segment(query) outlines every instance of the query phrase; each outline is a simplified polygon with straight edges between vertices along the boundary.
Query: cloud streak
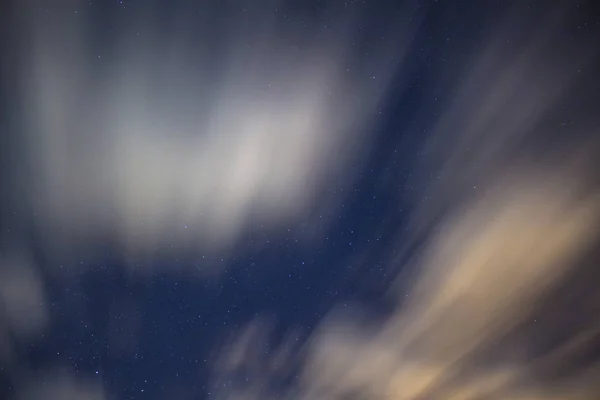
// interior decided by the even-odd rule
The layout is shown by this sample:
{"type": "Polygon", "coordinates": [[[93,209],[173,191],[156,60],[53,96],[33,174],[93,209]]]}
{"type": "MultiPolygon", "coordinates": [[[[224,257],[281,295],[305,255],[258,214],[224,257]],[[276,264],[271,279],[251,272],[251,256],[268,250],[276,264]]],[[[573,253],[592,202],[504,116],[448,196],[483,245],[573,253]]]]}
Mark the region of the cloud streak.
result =
{"type": "Polygon", "coordinates": [[[587,60],[576,52],[568,65],[553,55],[559,28],[553,21],[521,45],[512,45],[508,33],[501,33],[464,71],[462,83],[437,123],[424,151],[431,156],[422,164],[420,178],[433,176],[421,193],[433,199],[417,205],[412,216],[410,235],[399,240],[397,247],[408,265],[394,266],[403,276],[390,295],[397,300],[398,307],[383,324],[373,324],[346,312],[333,311],[299,351],[291,354],[288,362],[301,364],[294,391],[280,393],[276,385],[283,378],[262,368],[260,391],[245,391],[244,382],[237,381],[224,391],[230,398],[351,399],[458,399],[592,399],[600,396],[599,365],[584,360],[586,351],[593,350],[600,340],[598,294],[592,283],[596,277],[593,254],[600,238],[600,191],[596,181],[598,143],[594,139],[597,120],[583,110],[577,115],[583,126],[595,126],[590,132],[580,133],[571,140],[555,140],[562,125],[552,115],[572,95],[570,91],[587,60]]]}
{"type": "Polygon", "coordinates": [[[89,242],[110,234],[130,254],[152,254],[165,240],[187,249],[200,248],[210,252],[235,243],[240,233],[253,224],[271,230],[309,217],[328,184],[348,180],[345,169],[364,155],[370,142],[367,133],[406,50],[402,33],[410,32],[413,26],[391,27],[380,32],[388,38],[378,44],[367,62],[359,62],[354,48],[363,39],[348,27],[353,15],[344,11],[309,30],[292,21],[285,30],[270,18],[272,4],[227,16],[231,30],[219,32],[219,13],[209,7],[177,10],[172,22],[178,24],[166,35],[158,35],[152,24],[153,7],[141,8],[138,15],[149,15],[126,28],[117,24],[115,29],[122,31],[122,39],[109,56],[94,51],[93,43],[86,39],[85,21],[92,16],[73,16],[77,1],[70,6],[56,7],[47,13],[32,14],[29,23],[34,47],[23,55],[22,95],[30,105],[23,116],[27,123],[25,148],[31,174],[23,177],[37,216],[35,223],[45,232],[49,244],[89,242]],[[206,35],[214,35],[217,48],[193,41],[196,26],[208,25],[206,35]]]}

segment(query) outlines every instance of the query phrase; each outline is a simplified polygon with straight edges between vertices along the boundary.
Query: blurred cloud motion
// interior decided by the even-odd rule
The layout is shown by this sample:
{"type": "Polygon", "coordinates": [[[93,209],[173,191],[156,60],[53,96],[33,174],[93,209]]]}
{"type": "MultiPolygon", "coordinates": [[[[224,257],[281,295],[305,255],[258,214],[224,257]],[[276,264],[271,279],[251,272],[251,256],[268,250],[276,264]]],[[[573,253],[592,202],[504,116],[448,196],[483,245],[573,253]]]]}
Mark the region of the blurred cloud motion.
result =
{"type": "MultiPolygon", "coordinates": [[[[301,9],[273,15],[274,4],[239,7],[158,6],[160,2],[130,2],[137,12],[103,20],[74,0],[56,2],[51,8],[41,1],[26,0],[16,6],[15,34],[25,44],[15,51],[19,71],[13,84],[22,108],[10,142],[18,152],[9,159],[11,210],[19,236],[2,243],[0,274],[0,358],[17,399],[109,399],[98,365],[135,357],[110,382],[115,387],[131,384],[136,368],[146,363],[135,345],[158,347],[143,374],[177,371],[173,386],[187,393],[182,377],[190,366],[211,375],[207,393],[212,399],[267,399],[346,400],[350,399],[563,400],[600,398],[600,273],[597,267],[600,244],[599,119],[590,99],[597,100],[598,87],[588,87],[598,51],[583,39],[570,43],[569,6],[543,18],[524,6],[488,37],[447,52],[461,55],[433,62],[420,45],[440,33],[420,28],[422,8],[416,3],[381,10],[369,27],[369,6],[318,8],[319,13],[301,9]],[[277,277],[262,283],[250,269],[262,263],[249,256],[244,271],[202,298],[209,286],[189,286],[185,273],[171,281],[157,274],[137,286],[100,260],[95,281],[73,280],[74,293],[58,293],[64,309],[48,309],[46,283],[57,293],[68,283],[47,272],[74,251],[109,258],[118,270],[133,258],[141,269],[151,269],[156,252],[220,254],[240,255],[240,239],[255,226],[261,236],[304,224],[325,224],[339,217],[330,194],[359,176],[374,146],[389,146],[376,132],[384,122],[396,130],[396,116],[379,117],[391,91],[399,98],[411,85],[414,66],[427,66],[428,84],[406,102],[419,109],[402,128],[426,127],[412,174],[396,171],[419,190],[403,192],[407,216],[395,210],[378,219],[408,224],[387,230],[389,276],[396,277],[387,295],[393,306],[383,319],[371,318],[369,306],[329,310],[330,285],[358,276],[361,266],[351,265],[337,276],[315,273],[317,245],[300,250],[281,245],[268,273],[285,275],[281,291],[277,277]],[[56,313],[73,336],[55,334],[63,346],[103,348],[100,356],[85,352],[87,376],[54,367],[56,359],[77,365],[79,358],[59,355],[40,368],[12,351],[54,353],[34,346],[56,313]],[[293,309],[290,326],[308,300],[325,306],[272,342],[279,315],[257,318],[265,310],[293,309]],[[177,354],[177,338],[203,343],[203,355],[190,354],[195,342],[177,354]],[[280,292],[300,293],[294,285],[302,280],[307,288],[302,298],[277,297],[280,292]],[[104,36],[95,24],[114,20],[113,32],[104,36]],[[117,256],[103,254],[105,243],[118,247],[117,256]],[[84,300],[84,289],[109,298],[84,300]],[[88,322],[84,313],[101,310],[88,322]],[[154,307],[155,315],[138,307],[154,307]]],[[[333,244],[319,262],[366,260],[379,249],[369,231],[358,248],[358,227],[341,227],[344,249],[333,244]]],[[[139,385],[121,392],[135,399],[151,384],[166,388],[143,377],[139,385]]],[[[79,258],[63,270],[86,269],[79,258]]],[[[399,200],[395,186],[385,201],[399,200]]],[[[178,267],[178,262],[159,263],[165,269],[178,267]]]]}
{"type": "Polygon", "coordinates": [[[108,398],[107,394],[100,384],[89,379],[82,379],[78,377],[73,373],[66,370],[56,369],[57,370],[40,373],[31,377],[26,383],[20,392],[18,400],[104,400],[108,398]]]}
{"type": "Polygon", "coordinates": [[[23,340],[28,340],[42,332],[48,322],[48,312],[46,308],[43,279],[36,267],[28,256],[13,254],[0,260],[0,323],[0,362],[14,358],[12,341],[16,338],[23,340]]]}
{"type": "Polygon", "coordinates": [[[584,261],[599,241],[600,193],[585,193],[580,176],[574,171],[569,180],[546,178],[538,175],[533,179],[514,176],[436,225],[435,232],[420,251],[414,266],[417,275],[409,289],[389,294],[398,297],[398,307],[384,324],[374,324],[347,311],[334,311],[312,334],[302,347],[279,344],[270,359],[257,345],[269,339],[268,331],[249,343],[247,331],[233,348],[225,347],[223,358],[237,362],[217,364],[215,397],[247,399],[282,398],[278,390],[291,375],[299,378],[297,386],[283,398],[307,399],[596,399],[600,394],[600,366],[585,360],[597,350],[600,337],[598,279],[597,265],[589,265],[584,261]],[[286,354],[285,369],[279,366],[280,353],[286,354]],[[246,381],[245,371],[255,371],[254,380],[246,381]],[[240,346],[247,349],[240,358],[240,346]]]}
{"type": "Polygon", "coordinates": [[[411,27],[409,14],[402,14],[406,23],[391,19],[389,25],[366,26],[364,33],[349,28],[356,16],[337,8],[308,32],[301,18],[284,26],[271,16],[275,4],[253,5],[233,13],[206,6],[174,4],[160,30],[155,21],[161,7],[131,5],[140,9],[137,20],[114,23],[121,39],[108,51],[90,39],[96,15],[73,15],[77,1],[65,2],[49,11],[40,5],[35,10],[28,1],[23,3],[23,11],[30,11],[25,30],[33,42],[22,55],[21,94],[29,105],[25,113],[26,128],[25,159],[28,167],[23,178],[36,214],[36,223],[51,245],[81,243],[110,235],[131,255],[150,254],[167,241],[180,249],[220,250],[235,242],[240,232],[251,225],[274,228],[308,218],[329,184],[343,185],[348,176],[346,169],[368,151],[372,120],[385,96],[406,49],[411,27]],[[378,35],[379,45],[366,62],[358,63],[356,51],[369,31],[378,35]],[[200,34],[206,39],[200,42],[194,39],[200,34]]]}
{"type": "MultiPolygon", "coordinates": [[[[460,84],[436,123],[415,181],[430,200],[416,204],[408,233],[397,242],[404,265],[393,266],[401,271],[397,285],[388,295],[397,300],[397,307],[384,323],[372,323],[345,310],[332,312],[299,349],[288,352],[288,365],[297,364],[297,385],[283,397],[278,388],[290,377],[263,366],[261,376],[249,384],[238,374],[256,359],[249,351],[244,365],[218,364],[214,398],[264,399],[269,398],[316,399],[457,399],[600,399],[600,366],[592,361],[598,353],[600,338],[597,251],[600,240],[600,193],[598,183],[598,118],[584,106],[575,111],[583,131],[565,139],[559,132],[565,124],[554,120],[554,111],[583,92],[575,89],[592,55],[559,45],[556,34],[563,31],[555,19],[536,31],[520,29],[516,18],[509,31],[502,31],[486,44],[461,75],[460,84]],[[517,31],[530,38],[516,44],[517,31]]],[[[232,357],[234,347],[225,347],[224,358],[232,357]]],[[[269,334],[256,339],[263,344],[269,334]]]]}
{"type": "Polygon", "coordinates": [[[597,365],[569,380],[563,381],[555,376],[562,363],[568,364],[586,352],[599,339],[600,329],[597,320],[598,294],[590,284],[571,284],[569,289],[585,297],[586,306],[572,309],[571,317],[540,317],[543,307],[560,307],[574,292],[563,298],[554,291],[578,271],[581,260],[598,240],[599,195],[583,196],[566,180],[556,185],[537,180],[521,185],[504,185],[440,225],[438,232],[423,249],[418,265],[419,275],[413,287],[402,299],[397,311],[384,325],[372,332],[365,333],[361,323],[333,318],[316,333],[311,344],[303,376],[307,398],[336,399],[358,393],[368,398],[403,399],[438,398],[472,399],[489,398],[510,399],[533,398],[597,398],[600,388],[592,378],[599,372],[597,365]]]}

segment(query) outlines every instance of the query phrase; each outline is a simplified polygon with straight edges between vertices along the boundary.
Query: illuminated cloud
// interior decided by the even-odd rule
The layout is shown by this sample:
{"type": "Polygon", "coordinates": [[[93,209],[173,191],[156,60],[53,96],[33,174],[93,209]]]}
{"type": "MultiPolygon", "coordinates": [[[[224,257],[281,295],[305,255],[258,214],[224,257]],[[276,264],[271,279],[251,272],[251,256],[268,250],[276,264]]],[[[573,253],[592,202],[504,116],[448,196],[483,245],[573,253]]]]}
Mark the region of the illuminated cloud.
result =
{"type": "MultiPolygon", "coordinates": [[[[231,15],[232,29],[220,40],[217,55],[207,50],[209,43],[196,43],[186,30],[187,16],[182,10],[177,27],[166,38],[151,34],[151,16],[123,28],[123,36],[113,55],[98,58],[85,38],[85,14],[74,18],[69,7],[30,17],[33,49],[23,55],[22,94],[30,106],[26,111],[26,158],[31,168],[24,178],[37,214],[36,226],[45,231],[49,243],[87,243],[110,234],[130,255],[149,254],[167,241],[183,248],[213,251],[232,244],[249,223],[270,230],[307,218],[330,183],[341,185],[349,178],[345,169],[368,151],[374,118],[406,50],[410,26],[393,26],[381,33],[388,35],[366,62],[359,62],[353,47],[359,36],[347,27],[354,16],[342,14],[307,35],[293,23],[283,30],[256,6],[251,16],[231,15]]],[[[210,22],[212,34],[220,35],[217,22],[210,22]]]]}
{"type": "MultiPolygon", "coordinates": [[[[600,392],[600,387],[594,379],[600,366],[587,367],[573,377],[548,380],[543,375],[573,360],[600,337],[600,325],[589,319],[580,326],[570,326],[558,345],[536,356],[526,353],[537,346],[536,337],[557,335],[559,322],[539,318],[541,308],[548,307],[548,297],[581,267],[581,258],[597,243],[600,224],[600,196],[597,191],[591,195],[582,193],[578,175],[574,174],[567,180],[509,178],[446,219],[420,252],[417,277],[412,289],[394,314],[381,326],[369,325],[347,313],[332,313],[312,335],[304,347],[289,353],[285,367],[299,363],[303,366],[297,389],[285,398],[316,399],[368,398],[373,399],[407,399],[436,398],[466,400],[485,398],[518,399],[594,399],[600,392]]],[[[284,369],[268,368],[272,359],[256,345],[268,339],[268,327],[258,321],[239,338],[236,346],[226,348],[225,353],[232,369],[219,370],[217,382],[228,382],[229,387],[215,392],[218,398],[224,391],[234,398],[269,398],[284,369]],[[231,380],[239,370],[259,371],[250,382],[231,380]]],[[[585,304],[598,304],[598,293],[582,290],[585,304]]],[[[585,309],[571,311],[585,315],[585,309]]]]}
{"type": "MultiPolygon", "coordinates": [[[[465,400],[488,399],[592,399],[599,398],[598,365],[582,365],[566,374],[563,365],[575,366],[585,351],[600,341],[600,325],[595,321],[600,301],[596,287],[587,280],[589,255],[600,240],[600,191],[597,185],[597,145],[590,131],[570,141],[545,141],[561,128],[551,124],[553,109],[567,98],[577,70],[550,56],[556,27],[551,24],[528,42],[513,47],[502,33],[464,70],[462,84],[435,125],[431,140],[424,149],[429,155],[416,178],[428,183],[420,195],[429,195],[433,200],[417,204],[412,217],[409,235],[396,244],[404,261],[410,248],[410,264],[397,267],[405,274],[390,295],[398,298],[398,306],[384,324],[374,325],[346,313],[332,312],[291,360],[303,365],[295,389],[282,395],[275,390],[278,375],[267,372],[259,378],[261,392],[244,390],[253,384],[230,385],[231,398],[350,399],[446,399],[465,400]],[[568,293],[578,293],[578,303],[571,303],[570,294],[560,294],[568,289],[568,293]]],[[[585,65],[585,58],[572,58],[575,65],[585,65]]],[[[582,114],[582,122],[595,117],[582,114]]]]}
{"type": "MultiPolygon", "coordinates": [[[[389,321],[374,334],[365,335],[359,324],[334,319],[317,334],[311,346],[304,377],[308,398],[336,399],[354,393],[365,393],[376,398],[402,399],[437,398],[476,399],[502,394],[501,398],[521,398],[521,391],[538,390],[536,380],[527,378],[546,367],[552,358],[569,359],[577,349],[570,340],[576,340],[576,335],[566,342],[562,350],[540,362],[519,357],[520,346],[532,345],[530,337],[517,336],[520,342],[509,344],[503,342],[535,317],[535,313],[552,289],[578,266],[579,259],[597,239],[599,211],[597,196],[579,198],[567,182],[551,187],[538,180],[525,185],[503,185],[441,226],[438,233],[423,249],[423,257],[419,266],[421,273],[408,300],[389,321]],[[492,356],[501,346],[505,347],[504,354],[492,356]]],[[[587,332],[592,340],[600,333],[597,327],[590,325],[587,332]]],[[[598,386],[578,387],[576,393],[585,392],[598,386]]],[[[535,332],[553,328],[540,323],[535,332]]],[[[556,391],[567,390],[558,383],[556,391]]]]}

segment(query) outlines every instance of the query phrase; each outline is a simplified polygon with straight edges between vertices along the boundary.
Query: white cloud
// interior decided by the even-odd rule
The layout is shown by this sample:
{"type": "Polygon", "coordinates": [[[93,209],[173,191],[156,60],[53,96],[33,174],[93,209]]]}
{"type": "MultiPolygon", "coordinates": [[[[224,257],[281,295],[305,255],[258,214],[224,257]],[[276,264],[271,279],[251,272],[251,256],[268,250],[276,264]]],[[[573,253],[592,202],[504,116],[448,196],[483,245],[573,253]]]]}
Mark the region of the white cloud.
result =
{"type": "MultiPolygon", "coordinates": [[[[33,174],[24,177],[38,214],[37,225],[45,231],[49,244],[83,242],[110,234],[130,255],[151,253],[165,240],[185,248],[215,250],[234,243],[240,232],[251,223],[269,229],[306,219],[322,191],[331,183],[342,184],[348,177],[345,168],[367,151],[374,117],[406,48],[395,40],[411,27],[391,27],[388,33],[395,50],[390,54],[373,54],[367,66],[358,64],[351,46],[356,34],[346,29],[350,17],[342,13],[317,35],[308,39],[291,28],[277,34],[279,27],[257,12],[251,25],[246,25],[243,15],[231,17],[234,23],[228,40],[222,39],[220,54],[207,59],[204,41],[192,47],[194,39],[174,29],[170,40],[150,33],[140,37],[138,32],[153,32],[150,22],[142,19],[129,31],[125,29],[115,55],[100,63],[85,38],[84,18],[53,10],[51,19],[46,15],[31,18],[33,49],[23,57],[23,80],[18,82],[30,106],[24,117],[28,125],[26,155],[33,174]],[[165,52],[165,40],[174,46],[165,52]],[[221,66],[215,74],[214,62],[221,66]],[[274,30],[271,37],[264,31],[274,30]]],[[[389,44],[381,43],[381,49],[390,50],[389,44]]],[[[218,34],[218,25],[209,29],[218,34]]],[[[178,16],[185,22],[188,15],[178,16]]]]}
{"type": "MultiPolygon", "coordinates": [[[[294,360],[304,365],[296,388],[284,398],[301,399],[417,399],[430,398],[468,400],[485,398],[520,399],[598,399],[600,388],[596,381],[598,366],[587,367],[567,377],[558,373],[548,380],[548,371],[559,371],[599,337],[600,328],[583,309],[569,309],[584,320],[557,333],[557,322],[537,318],[541,310],[561,304],[562,297],[553,298],[558,288],[569,284],[575,293],[584,283],[571,280],[581,269],[586,255],[600,240],[600,193],[592,175],[597,171],[597,147],[591,131],[577,136],[579,140],[562,138],[560,151],[542,139],[557,136],[560,126],[551,123],[556,106],[567,99],[575,70],[551,56],[559,45],[553,30],[548,28],[521,45],[512,45],[502,33],[463,73],[464,80],[438,121],[424,150],[431,156],[417,174],[432,201],[417,203],[408,233],[397,242],[398,259],[406,260],[408,248],[413,252],[409,265],[397,267],[407,275],[400,278],[401,288],[390,294],[399,297],[397,310],[382,325],[373,325],[346,314],[335,313],[326,318],[294,360]],[[557,345],[544,351],[542,356],[529,354],[550,336],[557,345]],[[416,248],[415,243],[423,238],[425,242],[416,248]]],[[[580,294],[582,305],[598,304],[598,294],[588,289],[580,294]]],[[[276,374],[266,374],[260,382],[277,381],[276,374]]],[[[234,396],[245,396],[244,387],[235,387],[234,396]]],[[[251,391],[248,398],[264,398],[268,395],[251,391]]],[[[581,121],[588,121],[595,116],[582,114],[581,121]]]]}

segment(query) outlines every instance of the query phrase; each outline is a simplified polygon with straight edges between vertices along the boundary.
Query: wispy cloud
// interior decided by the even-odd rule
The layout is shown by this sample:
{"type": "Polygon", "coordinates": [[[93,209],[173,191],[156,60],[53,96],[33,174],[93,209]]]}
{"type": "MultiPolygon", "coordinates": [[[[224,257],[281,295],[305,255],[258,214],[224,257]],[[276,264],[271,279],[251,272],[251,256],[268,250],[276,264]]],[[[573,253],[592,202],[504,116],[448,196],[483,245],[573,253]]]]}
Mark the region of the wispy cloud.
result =
{"type": "MultiPolygon", "coordinates": [[[[501,32],[464,71],[455,95],[437,122],[425,151],[431,156],[421,166],[420,178],[429,177],[422,192],[432,200],[417,204],[411,219],[410,235],[397,243],[402,260],[410,259],[409,265],[397,266],[406,274],[390,295],[398,299],[396,311],[382,324],[374,325],[346,313],[332,312],[299,351],[292,353],[288,362],[301,364],[294,390],[281,392],[276,387],[281,377],[262,368],[260,390],[245,391],[245,382],[233,379],[228,387],[221,387],[216,397],[230,393],[232,398],[353,399],[593,399],[599,396],[598,365],[583,361],[582,355],[600,341],[600,327],[596,321],[599,297],[588,277],[598,275],[589,268],[590,255],[600,239],[600,192],[596,182],[598,148],[593,131],[579,132],[574,138],[557,137],[564,124],[553,117],[568,98],[587,60],[576,52],[568,61],[555,55],[562,48],[556,40],[559,27],[553,22],[521,44],[511,44],[507,32],[501,32]],[[417,237],[425,240],[416,247],[417,237]]],[[[582,110],[576,114],[585,127],[594,126],[595,117],[582,110]]]]}
{"type": "Polygon", "coordinates": [[[367,151],[372,121],[405,54],[411,28],[410,14],[403,15],[407,22],[381,29],[378,46],[372,49],[368,62],[359,62],[357,52],[369,27],[362,33],[348,28],[354,16],[341,9],[310,29],[292,21],[282,28],[271,16],[274,5],[253,6],[251,12],[228,13],[229,30],[221,33],[218,21],[219,13],[209,7],[174,12],[174,27],[165,35],[158,35],[151,16],[156,11],[149,7],[138,15],[149,15],[126,27],[115,25],[122,36],[117,48],[95,50],[92,42],[86,39],[86,14],[73,16],[73,7],[55,7],[51,12],[32,15],[29,28],[34,46],[23,56],[22,94],[31,106],[24,112],[27,125],[25,155],[32,173],[23,177],[37,212],[36,226],[45,229],[49,244],[84,242],[109,234],[130,254],[150,254],[167,241],[181,248],[211,251],[231,245],[250,223],[270,230],[307,218],[328,185],[350,179],[345,169],[367,151]],[[213,39],[198,43],[196,27],[204,25],[213,39]],[[218,51],[209,47],[213,40],[219,42],[218,51]]]}

